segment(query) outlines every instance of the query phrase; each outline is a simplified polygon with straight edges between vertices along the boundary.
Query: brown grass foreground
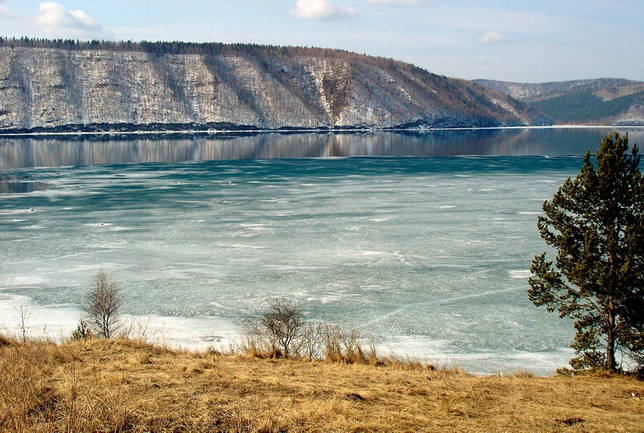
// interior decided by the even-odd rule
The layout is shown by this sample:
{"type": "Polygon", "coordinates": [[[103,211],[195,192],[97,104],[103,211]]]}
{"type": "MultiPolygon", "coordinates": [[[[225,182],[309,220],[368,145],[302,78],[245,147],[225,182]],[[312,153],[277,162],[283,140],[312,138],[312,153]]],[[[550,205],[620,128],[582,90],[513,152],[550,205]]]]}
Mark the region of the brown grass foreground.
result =
{"type": "Polygon", "coordinates": [[[644,382],[622,376],[533,377],[527,374],[479,377],[452,370],[433,370],[413,364],[400,363],[382,366],[262,359],[241,356],[173,351],[134,341],[93,339],[62,344],[0,341],[0,431],[64,432],[201,432],[222,431],[245,432],[361,431],[538,432],[644,432],[644,382]]]}

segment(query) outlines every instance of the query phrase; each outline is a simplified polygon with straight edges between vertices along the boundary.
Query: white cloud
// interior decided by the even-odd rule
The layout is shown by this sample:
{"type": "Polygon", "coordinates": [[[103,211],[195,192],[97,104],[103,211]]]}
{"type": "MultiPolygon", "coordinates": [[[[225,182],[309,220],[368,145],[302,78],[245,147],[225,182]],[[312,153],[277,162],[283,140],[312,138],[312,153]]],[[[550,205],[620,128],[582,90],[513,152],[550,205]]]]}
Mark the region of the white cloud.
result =
{"type": "Polygon", "coordinates": [[[297,0],[295,8],[293,12],[297,17],[305,19],[328,19],[351,16],[355,15],[355,10],[352,8],[341,6],[337,6],[328,2],[327,0],[297,0]]]}
{"type": "Polygon", "coordinates": [[[12,16],[12,15],[8,8],[5,6],[3,4],[5,0],[0,0],[0,18],[7,18],[12,16]]]}
{"type": "Polygon", "coordinates": [[[500,33],[496,32],[487,32],[482,36],[481,41],[482,43],[487,44],[498,43],[506,41],[507,39],[505,36],[500,33]]]}
{"type": "Polygon", "coordinates": [[[96,20],[80,10],[68,10],[62,5],[55,2],[47,1],[39,4],[38,10],[39,12],[34,21],[36,25],[45,35],[53,37],[62,37],[83,38],[100,37],[104,36],[104,30],[101,24],[96,20]]]}
{"type": "Polygon", "coordinates": [[[429,0],[365,0],[368,4],[387,6],[418,6],[429,3],[429,0]]]}

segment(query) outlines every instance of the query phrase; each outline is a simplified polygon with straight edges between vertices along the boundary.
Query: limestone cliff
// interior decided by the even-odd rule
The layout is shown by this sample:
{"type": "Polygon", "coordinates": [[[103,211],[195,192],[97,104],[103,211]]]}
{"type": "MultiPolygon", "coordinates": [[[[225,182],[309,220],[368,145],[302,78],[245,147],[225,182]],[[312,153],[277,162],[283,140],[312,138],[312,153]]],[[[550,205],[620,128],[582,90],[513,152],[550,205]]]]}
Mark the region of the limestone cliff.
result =
{"type": "Polygon", "coordinates": [[[503,94],[468,81],[439,76],[405,63],[341,51],[310,48],[288,48],[250,45],[182,44],[86,43],[61,49],[55,42],[22,44],[5,40],[0,46],[0,130],[28,131],[247,128],[267,129],[290,128],[330,128],[458,127],[539,124],[545,121],[525,104],[503,94]]]}

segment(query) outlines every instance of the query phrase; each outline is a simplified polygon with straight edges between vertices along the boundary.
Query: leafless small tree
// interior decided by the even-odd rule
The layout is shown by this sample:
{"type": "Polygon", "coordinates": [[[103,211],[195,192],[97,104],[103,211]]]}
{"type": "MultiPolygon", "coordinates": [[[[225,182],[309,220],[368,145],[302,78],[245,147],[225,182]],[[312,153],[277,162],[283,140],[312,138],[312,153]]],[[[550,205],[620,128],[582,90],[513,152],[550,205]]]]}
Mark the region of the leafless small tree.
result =
{"type": "Polygon", "coordinates": [[[18,327],[20,331],[23,343],[27,340],[28,325],[27,324],[31,317],[31,313],[22,306],[19,309],[18,323],[18,327]]]}
{"type": "Polygon", "coordinates": [[[281,350],[283,357],[288,358],[290,353],[302,330],[304,323],[302,311],[295,306],[284,301],[275,300],[270,306],[267,312],[264,313],[261,319],[261,324],[267,332],[273,348],[281,350]]]}
{"type": "Polygon", "coordinates": [[[82,308],[85,313],[85,319],[94,332],[98,335],[107,338],[112,338],[121,327],[119,312],[123,302],[120,288],[105,272],[101,271],[97,274],[95,282],[90,292],[87,296],[86,301],[82,308]]]}

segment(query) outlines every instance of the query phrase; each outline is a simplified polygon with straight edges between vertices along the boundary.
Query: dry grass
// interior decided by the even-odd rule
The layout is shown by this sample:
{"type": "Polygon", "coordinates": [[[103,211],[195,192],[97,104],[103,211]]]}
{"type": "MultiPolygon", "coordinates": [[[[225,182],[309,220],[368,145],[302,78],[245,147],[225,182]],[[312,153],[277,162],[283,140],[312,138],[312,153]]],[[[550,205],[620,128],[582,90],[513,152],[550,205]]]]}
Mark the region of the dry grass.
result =
{"type": "Polygon", "coordinates": [[[171,351],[136,341],[94,339],[60,344],[4,341],[0,345],[0,431],[59,432],[287,432],[317,431],[360,432],[376,431],[523,432],[644,432],[644,382],[621,376],[535,377],[524,373],[486,377],[471,376],[459,371],[433,370],[402,362],[386,366],[257,358],[242,356],[171,351]]]}

